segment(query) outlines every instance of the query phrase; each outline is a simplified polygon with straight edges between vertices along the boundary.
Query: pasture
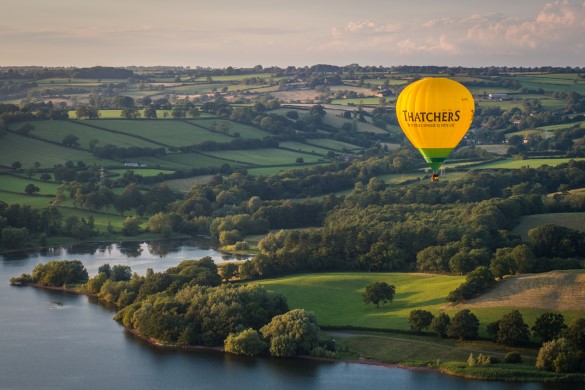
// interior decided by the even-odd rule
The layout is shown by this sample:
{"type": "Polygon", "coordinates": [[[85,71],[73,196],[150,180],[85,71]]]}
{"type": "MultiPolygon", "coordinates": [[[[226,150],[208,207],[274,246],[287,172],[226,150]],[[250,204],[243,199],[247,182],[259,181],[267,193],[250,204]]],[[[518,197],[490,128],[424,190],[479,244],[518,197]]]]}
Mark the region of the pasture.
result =
{"type": "MultiPolygon", "coordinates": [[[[491,306],[478,304],[478,299],[489,298],[489,292],[465,304],[453,305],[446,302],[446,295],[462,283],[466,277],[410,273],[324,273],[322,274],[303,274],[259,281],[257,283],[270,290],[284,294],[291,308],[302,308],[314,312],[320,325],[325,326],[347,326],[377,329],[410,330],[408,318],[411,311],[416,309],[431,311],[434,315],[443,310],[451,316],[464,308],[470,309],[480,320],[480,335],[486,336],[485,326],[489,323],[497,320],[514,309],[520,310],[527,325],[532,326],[536,318],[544,312],[552,310],[563,313],[567,322],[579,317],[583,317],[583,311],[560,306],[560,302],[571,302],[571,296],[565,296],[553,306],[544,306],[535,304],[544,296],[537,293],[533,295],[530,288],[538,288],[539,284],[521,284],[522,278],[530,275],[521,275],[516,279],[506,280],[491,291],[497,291],[502,288],[510,294],[514,291],[525,296],[533,296],[532,300],[528,299],[503,301],[501,305],[491,306]],[[377,308],[373,304],[365,305],[361,296],[366,286],[376,281],[384,281],[397,288],[393,301],[377,308]]],[[[585,277],[585,270],[577,271],[556,271],[545,274],[539,274],[541,282],[553,289],[581,289],[580,299],[585,299],[585,292],[580,281],[585,277]],[[574,277],[568,279],[556,276],[567,272],[572,273],[574,277]]]]}
{"type": "Polygon", "coordinates": [[[536,159],[530,159],[522,160],[510,159],[500,160],[492,162],[488,162],[471,168],[469,169],[494,169],[498,168],[505,169],[516,169],[525,167],[534,168],[538,168],[543,165],[556,166],[560,164],[567,163],[572,160],[579,161],[585,160],[584,158],[577,158],[573,159],[569,158],[538,158],[536,159]]]}
{"type": "Polygon", "coordinates": [[[178,153],[174,154],[168,154],[158,157],[142,157],[138,160],[151,168],[155,167],[165,170],[188,170],[193,168],[220,167],[227,163],[232,166],[236,166],[247,165],[245,164],[239,164],[220,158],[216,158],[207,154],[193,153],[178,153]]]}
{"type": "Polygon", "coordinates": [[[260,129],[244,124],[232,121],[214,118],[206,119],[188,120],[187,122],[195,126],[199,126],[214,131],[225,131],[227,134],[232,135],[239,133],[241,139],[261,139],[265,137],[271,136],[271,134],[260,129]]]}
{"type": "MultiPolygon", "coordinates": [[[[157,148],[161,146],[143,139],[113,132],[84,125],[87,121],[72,121],[54,120],[52,121],[37,121],[33,122],[34,130],[31,131],[31,135],[35,137],[57,143],[61,143],[64,137],[68,135],[73,135],[79,138],[80,148],[90,150],[89,145],[92,140],[98,139],[97,147],[109,144],[125,148],[133,146],[141,147],[157,148]]],[[[9,125],[9,130],[16,130],[23,126],[22,122],[9,125]]]]}
{"type": "Polygon", "coordinates": [[[265,149],[239,150],[227,151],[218,151],[206,152],[205,155],[243,164],[247,164],[263,166],[288,165],[295,163],[297,158],[302,158],[305,163],[314,163],[323,161],[323,157],[298,152],[294,152],[282,149],[272,148],[267,148],[265,149]]]}
{"type": "Polygon", "coordinates": [[[21,176],[17,176],[9,175],[3,174],[5,175],[0,175],[0,190],[5,191],[25,194],[24,190],[27,185],[32,183],[40,189],[40,191],[34,194],[39,195],[53,195],[57,194],[58,187],[61,185],[53,182],[46,182],[35,179],[35,177],[40,175],[34,175],[30,178],[21,176]]]}
{"type": "Polygon", "coordinates": [[[338,152],[343,152],[347,151],[351,152],[355,152],[359,151],[363,149],[362,147],[347,143],[335,140],[327,139],[308,139],[306,142],[311,145],[316,145],[325,148],[334,150],[338,152]]]}
{"type": "Polygon", "coordinates": [[[208,131],[184,121],[176,120],[123,120],[88,120],[87,123],[100,128],[111,130],[137,137],[141,137],[159,145],[163,145],[179,147],[199,144],[206,141],[228,142],[233,139],[225,135],[208,131]]]}
{"type": "Polygon", "coordinates": [[[317,146],[313,145],[307,144],[291,141],[279,142],[279,147],[305,153],[317,154],[325,157],[330,150],[321,148],[317,146]]]}
{"type": "Polygon", "coordinates": [[[25,169],[33,167],[35,162],[39,162],[41,167],[53,167],[54,165],[63,164],[67,161],[82,161],[87,165],[102,165],[112,167],[121,165],[120,163],[112,160],[100,159],[94,156],[88,151],[58,145],[12,133],[8,133],[2,139],[0,146],[0,165],[6,166],[10,166],[13,162],[18,161],[22,164],[22,168],[25,169]]]}

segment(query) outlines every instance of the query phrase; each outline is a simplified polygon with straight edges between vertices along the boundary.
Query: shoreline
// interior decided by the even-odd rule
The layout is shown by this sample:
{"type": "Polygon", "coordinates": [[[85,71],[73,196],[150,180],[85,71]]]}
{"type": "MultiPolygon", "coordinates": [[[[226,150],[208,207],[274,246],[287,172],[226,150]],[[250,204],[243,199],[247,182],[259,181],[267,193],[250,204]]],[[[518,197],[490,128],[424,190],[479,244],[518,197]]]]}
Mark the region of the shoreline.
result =
{"type": "MultiPolygon", "coordinates": [[[[399,369],[404,369],[414,371],[420,371],[435,372],[440,374],[462,378],[468,380],[494,381],[524,383],[584,383],[585,379],[580,380],[577,378],[571,379],[567,378],[525,377],[518,378],[517,380],[509,377],[485,377],[456,372],[440,367],[422,366],[408,365],[400,363],[390,363],[377,359],[366,358],[350,359],[341,359],[321,357],[315,357],[307,355],[301,355],[293,358],[335,363],[360,364],[399,369]]],[[[167,344],[151,338],[146,337],[135,330],[120,324],[126,332],[152,347],[156,348],[171,349],[189,351],[207,351],[225,354],[227,353],[222,346],[213,347],[198,345],[187,345],[167,344]]],[[[13,285],[16,287],[21,287],[26,286],[72,294],[84,295],[91,299],[95,299],[97,303],[104,305],[112,305],[117,308],[117,304],[100,300],[97,295],[83,290],[68,287],[46,286],[31,283],[22,285],[13,285]]]]}

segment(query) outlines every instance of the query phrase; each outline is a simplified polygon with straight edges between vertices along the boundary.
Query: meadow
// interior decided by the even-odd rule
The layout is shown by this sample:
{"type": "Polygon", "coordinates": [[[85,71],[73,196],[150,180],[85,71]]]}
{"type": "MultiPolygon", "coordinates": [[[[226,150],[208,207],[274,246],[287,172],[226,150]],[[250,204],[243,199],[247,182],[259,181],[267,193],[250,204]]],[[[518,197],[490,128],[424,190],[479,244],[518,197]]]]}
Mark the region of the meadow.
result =
{"type": "MultiPolygon", "coordinates": [[[[126,148],[132,146],[141,147],[158,148],[160,145],[141,138],[113,132],[91,126],[87,126],[85,121],[76,121],[55,120],[51,121],[35,121],[33,125],[34,127],[30,134],[33,137],[60,144],[65,136],[72,135],[78,137],[78,141],[81,149],[90,150],[89,144],[93,140],[98,140],[97,146],[104,146],[108,144],[126,148]]],[[[24,124],[20,123],[9,125],[9,130],[17,130],[24,124]]]]}
{"type": "MultiPolygon", "coordinates": [[[[464,308],[471,310],[480,319],[480,336],[487,337],[486,325],[499,319],[505,314],[515,309],[520,310],[526,323],[532,326],[536,318],[543,313],[551,310],[562,312],[565,316],[567,322],[583,316],[583,312],[579,310],[547,308],[534,308],[536,302],[543,298],[537,294],[526,298],[520,303],[507,306],[487,305],[472,301],[457,305],[449,304],[446,300],[448,293],[457,287],[464,281],[465,277],[459,276],[436,275],[416,273],[324,273],[322,274],[302,274],[257,281],[266,288],[284,294],[291,308],[302,308],[314,312],[321,326],[342,328],[348,327],[405,331],[410,329],[408,319],[411,311],[416,309],[432,311],[433,315],[443,311],[451,316],[464,308]],[[383,281],[397,288],[393,301],[377,308],[373,304],[365,305],[360,295],[365,291],[365,287],[376,281],[383,281]]],[[[515,280],[504,280],[501,286],[507,291],[515,291],[515,280]]],[[[556,271],[548,273],[549,277],[541,279],[540,283],[549,283],[558,279],[549,276],[566,271],[556,271]]],[[[562,279],[561,283],[568,288],[572,288],[567,279],[562,279]]],[[[585,270],[572,271],[578,275],[585,275],[585,270]]],[[[575,279],[572,286],[577,289],[580,282],[575,279]]],[[[540,284],[533,284],[533,289],[538,289],[540,284]]],[[[490,297],[489,292],[480,297],[490,297]]]]}
{"type": "Polygon", "coordinates": [[[89,120],[85,122],[94,126],[146,139],[156,144],[176,147],[194,145],[207,141],[226,142],[230,142],[232,138],[219,133],[208,131],[184,121],[158,120],[120,120],[89,120]]]}
{"type": "Polygon", "coordinates": [[[507,159],[490,162],[472,167],[471,169],[493,169],[497,168],[508,169],[516,169],[524,167],[537,168],[543,165],[556,166],[560,164],[567,163],[572,160],[579,161],[583,161],[585,159],[581,158],[536,158],[534,159],[527,159],[523,160],[511,159],[507,159]]]}
{"type": "Polygon", "coordinates": [[[206,152],[205,155],[243,164],[272,166],[279,165],[289,165],[295,163],[297,158],[302,158],[305,163],[313,163],[322,161],[322,157],[304,153],[288,151],[288,150],[273,148],[264,148],[266,149],[246,150],[220,151],[206,152]]]}
{"type": "Polygon", "coordinates": [[[35,162],[39,162],[42,167],[53,167],[54,165],[63,164],[67,161],[82,161],[87,165],[121,166],[121,163],[111,160],[97,158],[87,151],[58,145],[12,133],[7,133],[2,139],[2,153],[0,153],[0,165],[10,167],[13,162],[19,161],[24,169],[33,167],[35,162]]]}

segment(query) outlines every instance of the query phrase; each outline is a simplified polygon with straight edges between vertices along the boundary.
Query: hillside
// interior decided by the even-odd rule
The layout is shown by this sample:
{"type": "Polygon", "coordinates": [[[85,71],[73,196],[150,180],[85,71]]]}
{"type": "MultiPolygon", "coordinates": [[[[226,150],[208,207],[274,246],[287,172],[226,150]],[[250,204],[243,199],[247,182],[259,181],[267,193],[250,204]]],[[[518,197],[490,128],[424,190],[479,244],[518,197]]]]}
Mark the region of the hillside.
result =
{"type": "Polygon", "coordinates": [[[554,271],[538,274],[528,274],[512,276],[498,283],[494,289],[483,295],[457,307],[471,309],[497,307],[510,307],[540,309],[559,311],[568,310],[583,310],[585,306],[585,270],[573,270],[569,271],[554,271]]]}

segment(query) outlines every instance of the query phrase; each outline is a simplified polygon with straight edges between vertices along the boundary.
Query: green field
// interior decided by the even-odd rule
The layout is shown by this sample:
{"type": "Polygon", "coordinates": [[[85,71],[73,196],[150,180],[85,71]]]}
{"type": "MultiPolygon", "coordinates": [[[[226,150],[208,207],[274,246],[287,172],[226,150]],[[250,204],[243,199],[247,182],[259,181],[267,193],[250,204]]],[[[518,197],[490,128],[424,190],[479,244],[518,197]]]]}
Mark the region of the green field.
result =
{"type": "Polygon", "coordinates": [[[23,169],[32,168],[35,162],[39,162],[42,167],[52,167],[58,164],[63,164],[67,161],[82,161],[87,165],[121,166],[121,164],[112,160],[106,160],[97,158],[87,151],[48,143],[44,141],[26,137],[16,134],[8,133],[1,139],[0,146],[0,165],[11,166],[12,162],[20,161],[23,169]]]}
{"type": "Polygon", "coordinates": [[[221,167],[222,165],[227,163],[232,166],[247,165],[245,164],[239,164],[211,156],[195,153],[178,153],[176,154],[169,154],[158,157],[143,157],[139,158],[139,162],[147,164],[148,167],[172,170],[187,170],[193,168],[216,167],[221,167]]]}
{"type": "Polygon", "coordinates": [[[501,160],[480,165],[470,168],[471,169],[492,169],[497,168],[512,169],[523,168],[521,167],[538,168],[543,165],[556,166],[563,163],[566,163],[572,160],[579,161],[583,161],[585,159],[581,158],[569,159],[571,158],[560,158],[556,159],[552,158],[539,158],[537,159],[529,159],[523,160],[509,159],[501,160]]]}
{"type": "Polygon", "coordinates": [[[303,158],[305,163],[312,163],[322,161],[322,157],[313,155],[289,151],[287,150],[272,148],[268,148],[264,149],[240,150],[206,152],[207,155],[240,163],[247,164],[271,166],[276,165],[287,165],[294,164],[297,158],[303,158]]]}
{"type": "MultiPolygon", "coordinates": [[[[96,139],[99,141],[97,146],[104,146],[109,144],[124,148],[133,146],[142,147],[157,148],[161,146],[143,139],[99,129],[84,125],[85,121],[57,121],[35,121],[33,124],[35,128],[31,133],[32,136],[51,141],[60,144],[66,135],[76,135],[79,139],[80,148],[89,150],[89,144],[91,140],[96,139]]],[[[9,125],[9,129],[16,130],[22,126],[22,123],[9,125]]]]}
{"type": "Polygon", "coordinates": [[[7,175],[0,175],[0,190],[5,191],[20,193],[25,194],[24,190],[27,185],[32,183],[40,189],[40,191],[34,194],[39,195],[55,195],[60,185],[56,183],[52,182],[44,182],[34,178],[40,176],[38,175],[33,175],[30,179],[27,177],[7,175]]]}
{"type": "Polygon", "coordinates": [[[422,274],[392,273],[327,273],[323,274],[304,274],[257,282],[271,290],[283,293],[287,298],[290,308],[303,308],[315,313],[320,325],[365,327],[374,328],[409,329],[408,318],[410,312],[414,307],[431,311],[436,313],[446,304],[446,295],[463,282],[465,277],[422,274]],[[396,286],[396,294],[393,302],[377,308],[373,305],[365,305],[360,297],[366,286],[375,281],[383,281],[396,286]]]}
{"type": "Polygon", "coordinates": [[[533,228],[547,224],[552,224],[578,230],[585,232],[585,212],[575,212],[573,213],[553,213],[530,215],[522,217],[519,224],[510,232],[513,234],[520,235],[523,241],[528,241],[528,231],[533,228]]]}
{"type": "Polygon", "coordinates": [[[310,145],[292,141],[279,142],[279,147],[301,152],[306,153],[310,153],[317,154],[325,157],[330,150],[321,148],[314,145],[310,145]]]}
{"type": "Polygon", "coordinates": [[[168,170],[154,169],[135,167],[130,167],[123,169],[117,169],[107,170],[107,174],[111,174],[119,176],[125,175],[124,174],[129,171],[133,171],[136,175],[140,175],[144,177],[155,176],[161,173],[164,174],[169,174],[175,172],[172,170],[168,170]]]}
{"type": "Polygon", "coordinates": [[[308,139],[306,142],[311,145],[321,146],[321,147],[334,150],[340,152],[347,151],[352,152],[356,152],[362,150],[363,148],[355,145],[339,141],[328,139],[308,139]]]}
{"type": "Polygon", "coordinates": [[[95,126],[116,131],[130,135],[141,137],[159,144],[178,147],[199,144],[206,141],[229,142],[232,138],[222,134],[211,132],[183,121],[171,120],[88,120],[87,123],[95,126]]]}
{"type": "Polygon", "coordinates": [[[272,135],[269,133],[254,127],[240,123],[232,121],[210,118],[212,119],[203,119],[191,120],[187,121],[195,125],[203,127],[207,129],[218,131],[221,129],[227,129],[228,134],[232,135],[239,132],[241,138],[246,139],[261,139],[272,135]]]}
{"type": "MultiPolygon", "coordinates": [[[[448,293],[457,287],[464,281],[465,277],[411,273],[325,273],[321,274],[304,274],[258,281],[265,288],[284,294],[291,308],[301,308],[314,312],[320,326],[359,327],[374,329],[410,330],[408,318],[411,311],[415,309],[427,310],[435,314],[443,310],[451,316],[462,309],[447,303],[446,298],[448,293]],[[384,281],[396,287],[396,293],[393,302],[376,308],[374,304],[365,305],[360,297],[366,286],[375,281],[384,281]]],[[[485,337],[487,333],[485,327],[489,323],[499,320],[503,315],[515,309],[519,309],[526,323],[532,326],[536,318],[548,310],[518,307],[473,307],[469,308],[480,320],[480,335],[485,337]]],[[[583,317],[583,311],[563,310],[563,314],[567,323],[576,318],[583,317]]]]}

